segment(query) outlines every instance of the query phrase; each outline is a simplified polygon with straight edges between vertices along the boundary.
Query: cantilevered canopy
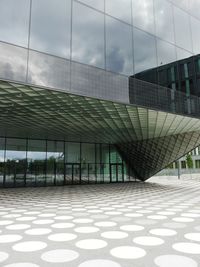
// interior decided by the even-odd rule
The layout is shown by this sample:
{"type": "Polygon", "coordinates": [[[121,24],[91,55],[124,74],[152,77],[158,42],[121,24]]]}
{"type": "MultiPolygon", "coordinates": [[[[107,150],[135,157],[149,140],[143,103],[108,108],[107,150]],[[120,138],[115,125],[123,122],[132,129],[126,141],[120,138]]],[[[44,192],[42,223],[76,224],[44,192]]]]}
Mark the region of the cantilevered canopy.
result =
{"type": "Polygon", "coordinates": [[[195,147],[200,144],[200,120],[195,118],[188,117],[137,106],[80,96],[55,90],[1,81],[0,84],[0,135],[10,137],[37,138],[83,142],[94,142],[111,143],[116,145],[124,158],[134,170],[138,178],[142,179],[146,179],[195,147]]]}

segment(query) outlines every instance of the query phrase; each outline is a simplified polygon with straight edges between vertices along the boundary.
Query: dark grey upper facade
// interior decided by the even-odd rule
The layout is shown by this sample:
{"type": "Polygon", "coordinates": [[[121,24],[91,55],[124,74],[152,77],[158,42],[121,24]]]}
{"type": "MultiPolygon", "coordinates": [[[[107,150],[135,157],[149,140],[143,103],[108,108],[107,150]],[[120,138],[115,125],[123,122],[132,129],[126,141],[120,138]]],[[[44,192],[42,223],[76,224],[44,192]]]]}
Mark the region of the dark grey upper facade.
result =
{"type": "MultiPolygon", "coordinates": [[[[160,83],[158,72],[163,66],[192,57],[200,53],[200,1],[194,0],[122,0],[0,0],[0,7],[0,124],[0,136],[4,138],[13,138],[53,140],[67,142],[91,142],[96,145],[101,143],[114,145],[121,157],[121,163],[128,171],[129,175],[145,181],[152,175],[199,144],[200,140],[199,126],[200,108],[198,97],[179,92],[173,86],[166,88],[165,84],[160,83]],[[153,73],[155,79],[141,79],[140,74],[146,72],[153,73]]],[[[2,172],[4,177],[2,181],[6,181],[7,163],[6,151],[13,148],[6,147],[6,139],[3,142],[1,162],[4,163],[2,172]]],[[[47,156],[43,167],[47,178],[47,156]]],[[[26,176],[28,160],[26,155],[24,176],[26,176]]],[[[23,149],[28,152],[28,140],[23,149]]],[[[62,164],[75,164],[75,162],[66,163],[64,159],[62,164]]],[[[105,164],[119,164],[110,161],[105,164]]],[[[81,151],[79,163],[81,171],[81,151]]],[[[110,176],[112,176],[112,166],[110,166],[110,176]]],[[[103,162],[99,162],[100,170],[103,162]]],[[[89,178],[90,166],[87,173],[89,178]]],[[[96,176],[96,171],[95,167],[93,171],[96,176]]],[[[43,150],[48,151],[47,146],[43,150]]]]}

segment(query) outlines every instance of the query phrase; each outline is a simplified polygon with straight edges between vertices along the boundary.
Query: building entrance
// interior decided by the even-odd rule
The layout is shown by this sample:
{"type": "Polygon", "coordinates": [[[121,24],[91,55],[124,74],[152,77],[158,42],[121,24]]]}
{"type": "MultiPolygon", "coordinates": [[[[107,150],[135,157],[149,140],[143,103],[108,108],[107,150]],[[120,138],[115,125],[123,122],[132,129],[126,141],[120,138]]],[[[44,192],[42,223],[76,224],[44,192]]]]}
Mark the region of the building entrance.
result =
{"type": "Polygon", "coordinates": [[[122,182],[124,181],[124,177],[123,164],[117,164],[119,163],[113,164],[114,163],[110,164],[110,172],[111,182],[122,182]]]}
{"type": "Polygon", "coordinates": [[[66,163],[65,166],[65,184],[80,184],[81,178],[81,164],[75,163],[66,163]]]}

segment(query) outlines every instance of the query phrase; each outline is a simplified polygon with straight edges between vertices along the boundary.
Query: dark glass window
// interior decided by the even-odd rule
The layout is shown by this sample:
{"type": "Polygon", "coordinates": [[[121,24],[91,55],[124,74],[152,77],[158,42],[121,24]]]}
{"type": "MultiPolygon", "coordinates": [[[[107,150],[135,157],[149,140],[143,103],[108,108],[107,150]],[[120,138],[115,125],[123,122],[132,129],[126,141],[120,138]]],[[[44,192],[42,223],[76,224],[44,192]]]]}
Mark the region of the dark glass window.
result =
{"type": "Polygon", "coordinates": [[[26,140],[24,139],[11,139],[7,138],[6,141],[6,155],[5,153],[6,171],[5,169],[6,176],[5,185],[9,187],[18,186],[23,186],[25,185],[26,173],[27,160],[26,159],[26,140]]]}
{"type": "Polygon", "coordinates": [[[4,178],[5,163],[4,159],[5,155],[5,138],[0,138],[0,187],[3,186],[4,178]]]}
{"type": "Polygon", "coordinates": [[[26,184],[29,185],[33,185],[38,186],[47,184],[46,183],[46,140],[28,140],[27,157],[27,169],[26,184]]]}

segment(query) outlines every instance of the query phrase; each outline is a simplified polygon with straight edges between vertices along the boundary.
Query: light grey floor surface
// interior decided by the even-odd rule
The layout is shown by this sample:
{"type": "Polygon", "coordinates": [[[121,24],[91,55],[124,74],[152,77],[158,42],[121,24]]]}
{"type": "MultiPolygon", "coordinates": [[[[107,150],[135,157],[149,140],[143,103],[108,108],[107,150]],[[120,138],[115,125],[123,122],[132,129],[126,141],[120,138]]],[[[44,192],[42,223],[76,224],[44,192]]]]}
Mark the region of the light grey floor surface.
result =
{"type": "Polygon", "coordinates": [[[189,180],[165,179],[156,178],[145,183],[136,183],[59,187],[4,189],[0,189],[0,267],[44,267],[48,266],[89,267],[194,267],[200,266],[200,181],[189,180]]]}

